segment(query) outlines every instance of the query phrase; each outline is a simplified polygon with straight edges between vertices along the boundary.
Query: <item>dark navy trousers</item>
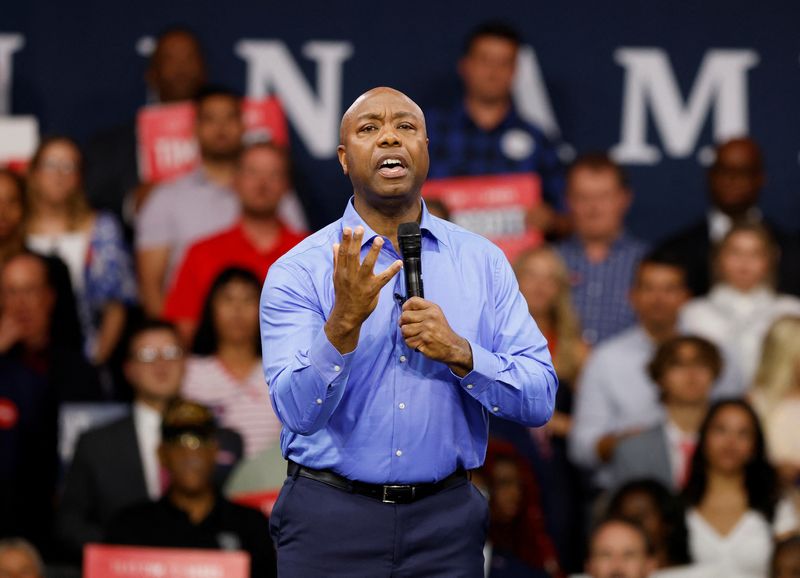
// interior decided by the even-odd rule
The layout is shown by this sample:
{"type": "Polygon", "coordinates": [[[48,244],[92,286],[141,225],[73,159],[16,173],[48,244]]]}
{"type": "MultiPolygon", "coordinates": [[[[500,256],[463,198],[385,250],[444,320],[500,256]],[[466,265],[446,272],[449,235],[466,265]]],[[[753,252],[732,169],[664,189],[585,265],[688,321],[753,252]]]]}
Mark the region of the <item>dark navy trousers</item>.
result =
{"type": "Polygon", "coordinates": [[[483,551],[488,521],[488,503],[482,494],[467,480],[433,495],[409,504],[388,504],[357,494],[351,494],[320,482],[302,477],[288,477],[270,516],[270,532],[277,548],[278,578],[434,578],[484,578],[483,551]]]}

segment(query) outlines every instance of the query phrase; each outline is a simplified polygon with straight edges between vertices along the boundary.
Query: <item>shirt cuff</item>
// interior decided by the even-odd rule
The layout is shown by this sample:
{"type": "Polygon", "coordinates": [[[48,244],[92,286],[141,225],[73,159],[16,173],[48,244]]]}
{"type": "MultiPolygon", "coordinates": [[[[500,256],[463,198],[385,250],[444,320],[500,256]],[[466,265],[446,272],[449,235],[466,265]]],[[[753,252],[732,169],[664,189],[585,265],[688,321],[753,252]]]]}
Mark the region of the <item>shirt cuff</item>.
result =
{"type": "Polygon", "coordinates": [[[311,364],[315,369],[322,380],[329,388],[346,379],[349,374],[351,365],[350,361],[354,352],[343,355],[330,343],[323,328],[312,343],[309,349],[308,356],[311,364]]]}
{"type": "Polygon", "coordinates": [[[473,369],[466,375],[462,378],[453,373],[454,376],[459,379],[461,384],[468,392],[472,397],[477,397],[488,389],[489,386],[496,381],[500,363],[496,356],[491,352],[471,341],[469,341],[472,353],[473,363],[473,369]]]}

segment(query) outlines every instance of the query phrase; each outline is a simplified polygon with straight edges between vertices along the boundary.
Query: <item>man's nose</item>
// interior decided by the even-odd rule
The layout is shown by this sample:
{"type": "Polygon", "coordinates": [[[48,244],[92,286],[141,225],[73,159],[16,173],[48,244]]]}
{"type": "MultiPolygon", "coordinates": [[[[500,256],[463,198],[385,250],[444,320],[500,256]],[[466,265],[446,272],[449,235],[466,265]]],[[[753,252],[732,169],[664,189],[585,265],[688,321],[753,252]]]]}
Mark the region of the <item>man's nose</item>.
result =
{"type": "Polygon", "coordinates": [[[398,133],[394,126],[388,123],[382,128],[378,145],[383,146],[396,146],[400,144],[400,138],[398,133]]]}

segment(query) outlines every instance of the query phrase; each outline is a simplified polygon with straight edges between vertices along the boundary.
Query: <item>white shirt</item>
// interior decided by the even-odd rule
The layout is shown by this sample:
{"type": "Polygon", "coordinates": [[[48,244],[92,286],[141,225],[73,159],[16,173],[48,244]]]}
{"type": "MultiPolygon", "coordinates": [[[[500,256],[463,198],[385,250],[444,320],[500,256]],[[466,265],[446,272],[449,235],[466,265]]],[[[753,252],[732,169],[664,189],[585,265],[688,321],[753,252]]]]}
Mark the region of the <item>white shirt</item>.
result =
{"type": "Polygon", "coordinates": [[[133,407],[133,417],[140,457],[143,468],[148,494],[152,500],[157,500],[161,495],[161,487],[160,466],[158,456],[158,450],[161,440],[161,426],[162,416],[158,411],[140,402],[134,402],[133,407]]]}
{"type": "Polygon", "coordinates": [[[66,264],[69,271],[71,284],[76,293],[83,293],[85,284],[85,269],[88,252],[90,234],[87,230],[54,235],[32,234],[27,236],[26,243],[30,249],[41,254],[51,256],[57,256],[66,264]]]}
{"type": "Polygon", "coordinates": [[[780,535],[797,528],[797,515],[792,504],[787,500],[782,500],[776,508],[775,519],[772,527],[760,512],[748,510],[739,520],[733,529],[725,536],[720,535],[694,508],[688,511],[686,518],[689,535],[689,545],[690,553],[695,563],[713,566],[725,571],[725,575],[746,578],[764,578],[768,573],[768,568],[773,546],[773,535],[780,535]]]}
{"type": "Polygon", "coordinates": [[[685,306],[681,313],[681,323],[687,333],[693,333],[707,338],[721,347],[731,350],[736,356],[746,383],[751,384],[760,359],[763,340],[773,322],[783,315],[800,315],[800,299],[793,296],[778,294],[766,287],[758,288],[745,294],[722,282],[713,287],[707,296],[694,299],[685,306]]]}

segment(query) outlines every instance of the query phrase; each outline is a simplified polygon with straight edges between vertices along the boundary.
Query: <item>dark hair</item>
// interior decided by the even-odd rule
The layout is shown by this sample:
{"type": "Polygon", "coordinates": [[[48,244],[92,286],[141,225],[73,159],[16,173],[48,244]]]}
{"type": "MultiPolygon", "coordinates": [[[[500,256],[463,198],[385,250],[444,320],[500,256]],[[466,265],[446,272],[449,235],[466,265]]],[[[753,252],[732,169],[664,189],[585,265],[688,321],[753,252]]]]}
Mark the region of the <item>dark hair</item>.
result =
{"type": "Polygon", "coordinates": [[[629,180],[625,170],[605,152],[592,152],[581,154],[568,166],[565,176],[566,181],[569,181],[572,176],[577,170],[586,169],[594,172],[605,171],[610,171],[614,173],[620,185],[625,188],[629,188],[629,180]]]}
{"type": "MultiPolygon", "coordinates": [[[[231,267],[224,270],[217,276],[208,292],[205,300],[201,319],[196,332],[192,348],[194,354],[205,356],[216,354],[219,344],[218,333],[214,324],[213,305],[214,300],[222,288],[234,281],[242,282],[252,286],[260,293],[261,283],[254,273],[249,270],[239,267],[231,267]]],[[[261,355],[261,342],[259,333],[257,330],[253,344],[256,354],[261,355]]]]}
{"type": "Polygon", "coordinates": [[[698,353],[701,361],[712,371],[713,379],[718,379],[722,369],[722,359],[718,348],[710,341],[702,337],[691,335],[684,335],[672,338],[662,343],[657,350],[647,367],[648,374],[653,381],[660,385],[666,371],[676,364],[678,350],[685,345],[692,346],[698,353]]]}
{"type": "Polygon", "coordinates": [[[196,106],[200,107],[207,100],[211,98],[218,97],[231,98],[240,107],[242,100],[241,94],[223,85],[208,84],[203,86],[198,90],[193,99],[196,106]]]}
{"type": "Polygon", "coordinates": [[[11,181],[18,193],[19,199],[22,204],[24,210],[26,207],[26,198],[24,192],[24,188],[25,186],[23,177],[16,172],[8,168],[0,168],[0,177],[5,177],[11,181]]]}
{"type": "Polygon", "coordinates": [[[751,406],[745,401],[738,399],[720,400],[712,405],[701,426],[697,447],[692,459],[689,479],[683,493],[686,503],[692,506],[698,505],[702,500],[707,489],[707,474],[708,462],[705,449],[710,425],[721,411],[730,407],[739,408],[749,416],[754,428],[754,446],[753,455],[745,467],[745,484],[748,500],[748,506],[764,515],[768,520],[772,520],[778,499],[778,488],[775,471],[766,458],[765,442],[763,432],[758,418],[751,406]]]}
{"type": "Polygon", "coordinates": [[[770,567],[770,578],[776,578],[777,574],[776,573],[777,569],[776,566],[778,558],[784,551],[796,549],[800,553],[800,534],[795,534],[777,542],[773,551],[770,567]]]}
{"type": "Polygon", "coordinates": [[[180,337],[174,324],[168,321],[161,319],[145,318],[136,324],[131,331],[127,342],[126,351],[129,358],[133,356],[133,345],[138,338],[145,333],[153,331],[169,331],[174,335],[176,340],[180,342],[180,337]]]}
{"type": "Polygon", "coordinates": [[[673,253],[669,251],[661,249],[657,249],[646,254],[639,262],[636,268],[636,276],[635,283],[638,283],[642,271],[647,267],[651,266],[672,268],[680,272],[683,283],[688,289],[687,276],[687,270],[685,264],[673,253]]]}
{"type": "MultiPolygon", "coordinates": [[[[684,565],[692,562],[688,546],[688,530],[686,524],[684,508],[680,500],[675,496],[659,481],[652,479],[642,479],[629,482],[619,488],[612,498],[608,507],[608,516],[613,519],[622,517],[622,506],[625,499],[634,494],[642,493],[652,500],[666,529],[664,546],[670,566],[684,565]]],[[[657,545],[654,542],[651,546],[655,549],[657,545]]],[[[650,537],[652,542],[656,537],[650,537]]]]}
{"type": "Polygon", "coordinates": [[[476,41],[485,37],[491,37],[500,38],[508,41],[518,47],[521,43],[521,37],[516,29],[506,23],[498,21],[491,21],[482,23],[473,29],[468,35],[465,40],[462,53],[463,56],[467,55],[471,50],[476,41]]]}
{"type": "Polygon", "coordinates": [[[590,556],[593,549],[596,537],[606,526],[614,524],[620,524],[628,527],[634,530],[641,538],[645,546],[645,551],[648,556],[653,556],[655,552],[653,544],[650,537],[642,525],[637,521],[628,517],[616,516],[607,516],[600,520],[594,527],[591,533],[589,541],[589,550],[590,556]]]}

